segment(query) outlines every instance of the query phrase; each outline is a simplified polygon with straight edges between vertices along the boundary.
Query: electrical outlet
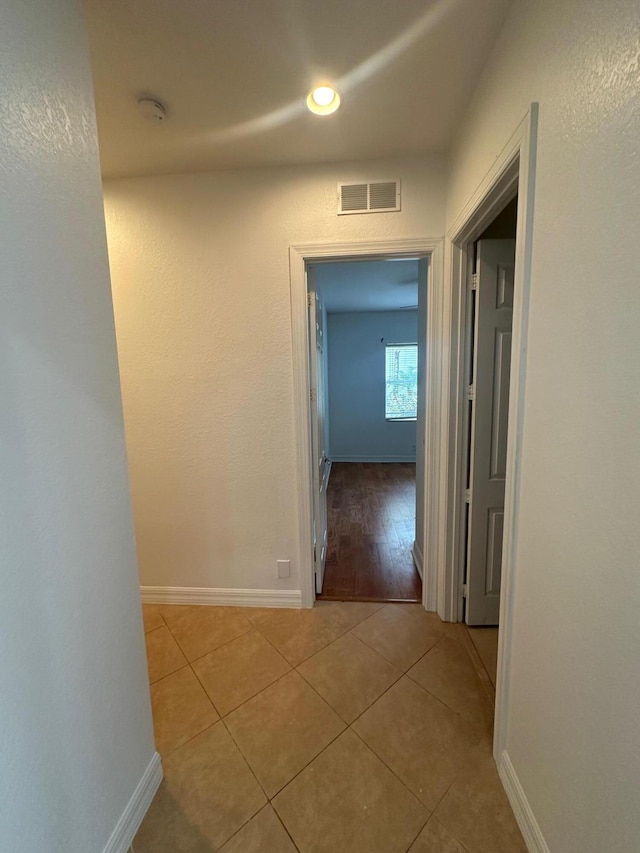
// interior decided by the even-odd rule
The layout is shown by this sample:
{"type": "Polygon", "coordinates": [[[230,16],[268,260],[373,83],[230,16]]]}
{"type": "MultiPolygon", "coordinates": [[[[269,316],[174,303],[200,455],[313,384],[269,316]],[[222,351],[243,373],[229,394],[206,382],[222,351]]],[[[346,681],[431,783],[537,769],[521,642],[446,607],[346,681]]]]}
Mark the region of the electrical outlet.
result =
{"type": "Polygon", "coordinates": [[[277,574],[278,578],[290,578],[290,560],[277,560],[277,574]]]}

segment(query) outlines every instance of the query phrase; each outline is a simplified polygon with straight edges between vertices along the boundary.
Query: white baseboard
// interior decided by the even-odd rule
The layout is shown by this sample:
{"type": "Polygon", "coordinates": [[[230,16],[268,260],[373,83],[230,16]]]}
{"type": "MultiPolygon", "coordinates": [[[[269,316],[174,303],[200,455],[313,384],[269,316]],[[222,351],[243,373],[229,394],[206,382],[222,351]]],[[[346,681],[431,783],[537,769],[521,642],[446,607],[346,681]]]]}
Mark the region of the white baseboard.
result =
{"type": "Polygon", "coordinates": [[[300,590],[274,590],[176,587],[149,586],[140,586],[142,602],[146,604],[172,604],[195,605],[264,607],[281,608],[302,608],[302,598],[300,590]]]}
{"type": "Polygon", "coordinates": [[[102,853],[127,853],[163,778],[163,773],[160,755],[155,752],[141,779],[121,816],[102,853]]]}
{"type": "Polygon", "coordinates": [[[506,793],[523,836],[528,850],[532,853],[550,853],[548,847],[511,762],[507,752],[503,751],[499,758],[498,771],[506,793]]]}
{"type": "Polygon", "coordinates": [[[363,463],[391,463],[395,462],[416,463],[416,457],[414,453],[413,455],[405,456],[400,455],[396,456],[355,456],[351,455],[343,456],[339,456],[331,455],[332,462],[363,463]]]}
{"type": "Polygon", "coordinates": [[[415,539],[412,548],[412,555],[414,564],[419,574],[421,579],[424,580],[423,573],[423,556],[421,551],[415,539]]]}

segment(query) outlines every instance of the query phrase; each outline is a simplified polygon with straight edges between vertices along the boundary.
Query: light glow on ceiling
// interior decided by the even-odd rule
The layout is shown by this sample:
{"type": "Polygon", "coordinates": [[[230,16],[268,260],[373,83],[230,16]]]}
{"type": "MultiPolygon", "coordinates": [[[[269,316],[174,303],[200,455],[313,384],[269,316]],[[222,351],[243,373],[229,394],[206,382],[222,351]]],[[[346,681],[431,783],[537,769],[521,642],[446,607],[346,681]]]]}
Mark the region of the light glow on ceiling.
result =
{"type": "MultiPolygon", "coordinates": [[[[336,83],[340,91],[350,93],[376,76],[382,71],[397,61],[401,56],[440,24],[461,0],[436,0],[423,15],[380,50],[343,75],[336,83]]],[[[196,142],[204,142],[208,145],[220,145],[262,134],[295,121],[304,113],[305,102],[298,98],[266,114],[218,130],[205,132],[196,142]]],[[[312,108],[308,102],[314,103],[308,94],[305,105],[316,113],[320,108],[312,108]]]]}
{"type": "Polygon", "coordinates": [[[315,114],[320,115],[328,115],[334,112],[339,108],[341,100],[338,91],[331,86],[325,84],[314,87],[308,94],[306,101],[308,109],[315,114]]]}

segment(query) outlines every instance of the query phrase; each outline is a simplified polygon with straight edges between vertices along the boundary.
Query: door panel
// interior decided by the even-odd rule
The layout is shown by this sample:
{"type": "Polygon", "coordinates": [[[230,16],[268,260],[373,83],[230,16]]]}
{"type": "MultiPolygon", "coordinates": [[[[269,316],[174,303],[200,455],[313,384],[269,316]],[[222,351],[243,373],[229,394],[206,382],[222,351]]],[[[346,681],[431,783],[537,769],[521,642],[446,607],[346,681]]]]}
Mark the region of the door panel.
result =
{"type": "Polygon", "coordinates": [[[494,379],[491,446],[491,479],[500,479],[504,480],[506,471],[507,428],[508,422],[509,392],[511,353],[511,331],[496,330],[496,336],[494,352],[494,379]]]}
{"type": "Polygon", "coordinates": [[[504,513],[504,508],[490,508],[488,514],[487,549],[487,566],[485,580],[485,594],[491,596],[500,594],[503,531],[504,513]]]}
{"type": "Polygon", "coordinates": [[[472,406],[470,451],[470,503],[468,517],[466,622],[471,625],[493,625],[498,624],[502,554],[508,411],[510,374],[515,244],[515,240],[482,240],[477,243],[477,279],[472,383],[474,387],[472,406]]]}
{"type": "Polygon", "coordinates": [[[325,345],[324,336],[324,311],[321,299],[316,291],[313,267],[307,270],[307,281],[309,297],[310,383],[310,413],[312,445],[313,530],[315,583],[316,593],[320,593],[322,589],[327,550],[327,491],[330,465],[326,450],[326,404],[324,360],[323,354],[325,345]]]}

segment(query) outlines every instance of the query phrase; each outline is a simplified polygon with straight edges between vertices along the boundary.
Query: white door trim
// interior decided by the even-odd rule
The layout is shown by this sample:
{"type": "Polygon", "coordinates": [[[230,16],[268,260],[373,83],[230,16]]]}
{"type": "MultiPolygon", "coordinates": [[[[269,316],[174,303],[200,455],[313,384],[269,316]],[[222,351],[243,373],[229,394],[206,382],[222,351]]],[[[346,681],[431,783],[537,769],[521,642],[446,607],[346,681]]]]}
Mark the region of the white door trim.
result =
{"type": "Polygon", "coordinates": [[[446,483],[440,483],[441,465],[441,423],[446,414],[441,399],[444,351],[439,333],[443,283],[443,242],[441,238],[417,238],[351,243],[301,244],[290,247],[290,270],[295,429],[296,447],[298,530],[297,564],[299,568],[303,607],[312,607],[315,599],[312,530],[312,498],[309,399],[309,342],[307,316],[307,293],[305,270],[306,262],[325,262],[350,258],[378,259],[390,256],[425,257],[430,258],[427,297],[427,355],[425,439],[425,455],[428,478],[425,473],[425,516],[421,521],[425,528],[423,603],[426,609],[435,610],[437,605],[438,556],[441,539],[433,534],[445,522],[441,495],[446,495],[446,483]]]}
{"type": "Polygon", "coordinates": [[[506,748],[507,709],[509,690],[510,658],[512,641],[518,506],[524,401],[533,222],[533,193],[535,174],[538,105],[534,103],[480,185],[447,234],[448,260],[445,318],[450,318],[449,422],[443,443],[448,444],[448,484],[446,550],[442,566],[444,575],[438,589],[438,611],[443,620],[458,621],[461,616],[461,578],[459,573],[462,547],[462,508],[464,430],[462,405],[464,381],[467,278],[467,245],[476,239],[513,196],[518,192],[512,350],[507,453],[505,503],[494,745],[496,761],[506,748]]]}

